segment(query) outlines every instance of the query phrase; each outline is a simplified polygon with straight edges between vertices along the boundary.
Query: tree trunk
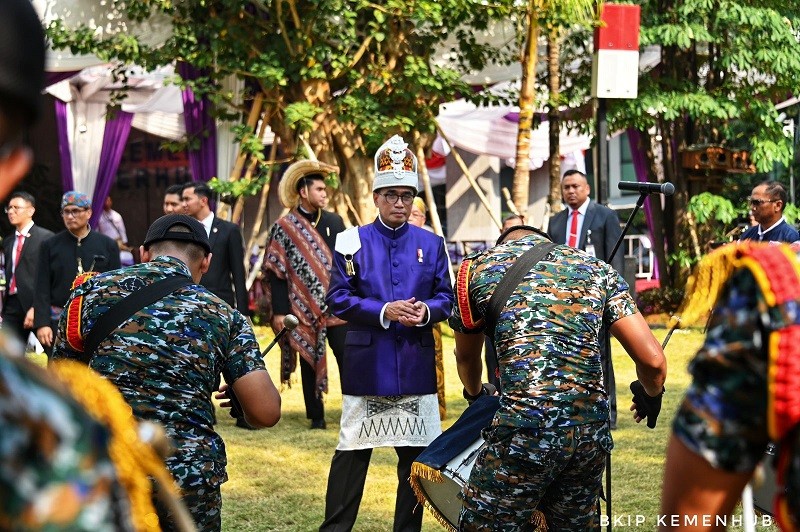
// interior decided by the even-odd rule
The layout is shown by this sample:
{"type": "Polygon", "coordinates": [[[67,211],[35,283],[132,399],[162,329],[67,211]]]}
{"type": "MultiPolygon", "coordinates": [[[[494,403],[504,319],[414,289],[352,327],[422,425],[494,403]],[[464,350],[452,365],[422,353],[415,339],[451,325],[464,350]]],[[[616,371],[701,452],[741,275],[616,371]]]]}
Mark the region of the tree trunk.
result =
{"type": "Polygon", "coordinates": [[[530,141],[535,99],[535,75],[538,54],[537,50],[539,30],[538,15],[533,0],[530,0],[528,8],[527,17],[528,29],[525,47],[521,53],[522,76],[519,100],[519,121],[517,141],[515,166],[512,189],[512,200],[521,214],[527,215],[529,199],[530,163],[530,141]]]}
{"type": "Polygon", "coordinates": [[[561,180],[560,141],[560,130],[561,124],[559,111],[560,103],[560,66],[559,62],[560,54],[560,38],[559,31],[556,27],[549,33],[547,42],[548,50],[548,69],[549,103],[548,117],[549,123],[549,163],[550,167],[548,203],[550,212],[557,213],[562,209],[561,180]]]}

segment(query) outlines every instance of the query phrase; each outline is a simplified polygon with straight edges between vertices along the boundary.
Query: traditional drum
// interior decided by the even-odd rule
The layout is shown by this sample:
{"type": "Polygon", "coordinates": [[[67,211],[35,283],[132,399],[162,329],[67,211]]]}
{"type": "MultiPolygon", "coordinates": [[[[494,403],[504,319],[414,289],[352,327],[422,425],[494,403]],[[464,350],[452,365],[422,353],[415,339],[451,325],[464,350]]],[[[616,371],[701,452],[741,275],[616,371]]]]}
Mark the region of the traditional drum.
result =
{"type": "Polygon", "coordinates": [[[446,529],[456,531],[462,504],[458,496],[468,479],[476,458],[484,442],[481,431],[488,426],[499,406],[499,396],[482,396],[466,409],[455,423],[437,438],[421,453],[413,464],[410,481],[413,489],[418,499],[446,529]]]}

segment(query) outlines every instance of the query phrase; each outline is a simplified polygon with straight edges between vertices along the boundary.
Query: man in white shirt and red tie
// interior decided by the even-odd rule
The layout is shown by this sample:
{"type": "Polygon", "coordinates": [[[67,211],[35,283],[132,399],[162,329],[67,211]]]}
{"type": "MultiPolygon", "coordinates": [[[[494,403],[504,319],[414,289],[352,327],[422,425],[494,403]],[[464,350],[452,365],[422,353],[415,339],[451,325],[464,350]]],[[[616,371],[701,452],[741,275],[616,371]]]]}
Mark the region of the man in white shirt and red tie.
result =
{"type": "MultiPolygon", "coordinates": [[[[561,184],[562,198],[568,207],[550,218],[548,229],[548,235],[553,242],[584,250],[608,263],[621,274],[624,275],[624,261],[623,250],[620,248],[611,262],[609,256],[622,232],[619,219],[615,211],[590,199],[590,188],[586,175],[578,170],[572,169],[564,173],[561,184]],[[587,247],[589,238],[591,246],[587,247]]],[[[615,381],[613,367],[609,361],[608,387],[611,427],[615,428],[617,415],[615,389],[615,381]]],[[[607,353],[602,352],[604,366],[607,353]]],[[[605,345],[605,340],[601,338],[601,346],[605,345]]]]}
{"type": "Polygon", "coordinates": [[[51,231],[35,225],[32,218],[35,211],[35,198],[27,192],[16,192],[11,195],[5,210],[9,221],[16,230],[3,240],[4,266],[6,289],[2,313],[2,328],[13,332],[25,343],[33,327],[33,299],[40,245],[43,241],[53,235],[51,231]]]}

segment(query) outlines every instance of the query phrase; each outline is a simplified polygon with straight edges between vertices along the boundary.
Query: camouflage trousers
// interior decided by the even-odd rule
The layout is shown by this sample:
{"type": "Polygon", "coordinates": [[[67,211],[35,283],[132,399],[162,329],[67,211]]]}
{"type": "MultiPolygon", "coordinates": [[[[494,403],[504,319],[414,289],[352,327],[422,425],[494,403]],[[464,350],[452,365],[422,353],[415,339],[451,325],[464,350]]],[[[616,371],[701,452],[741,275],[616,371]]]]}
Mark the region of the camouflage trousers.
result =
{"type": "MultiPolygon", "coordinates": [[[[190,467],[186,464],[176,464],[169,468],[181,491],[183,502],[191,516],[199,532],[219,532],[221,528],[221,515],[222,503],[220,487],[208,479],[206,474],[197,469],[190,467]]],[[[173,521],[171,515],[160,503],[156,504],[163,531],[180,530],[173,521]]]]}
{"type": "Polygon", "coordinates": [[[459,529],[463,531],[508,531],[533,530],[534,511],[538,510],[544,514],[549,530],[590,530],[599,528],[596,510],[602,487],[602,478],[606,457],[613,445],[605,422],[561,428],[524,428],[495,425],[483,431],[487,444],[479,453],[468,482],[462,490],[463,507],[460,516],[459,529]]]}

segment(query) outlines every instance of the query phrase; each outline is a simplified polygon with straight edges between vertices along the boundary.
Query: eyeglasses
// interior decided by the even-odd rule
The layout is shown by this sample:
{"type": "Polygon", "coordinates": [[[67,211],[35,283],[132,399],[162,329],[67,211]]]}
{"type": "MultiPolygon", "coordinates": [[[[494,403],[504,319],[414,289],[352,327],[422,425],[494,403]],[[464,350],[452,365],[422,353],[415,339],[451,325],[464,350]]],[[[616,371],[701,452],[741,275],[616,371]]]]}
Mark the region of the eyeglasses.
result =
{"type": "Polygon", "coordinates": [[[409,205],[413,202],[415,195],[411,193],[407,192],[402,194],[398,194],[394,192],[380,193],[379,195],[383,196],[386,201],[391,204],[395,204],[399,198],[404,205],[409,205]]]}
{"type": "Polygon", "coordinates": [[[750,205],[755,206],[757,207],[762,205],[762,204],[775,202],[780,200],[775,200],[769,199],[771,200],[762,199],[748,198],[748,201],[750,205]]]}
{"type": "Polygon", "coordinates": [[[6,213],[13,212],[17,212],[25,210],[29,208],[29,206],[8,206],[4,208],[4,212],[6,213]]]}
{"type": "Polygon", "coordinates": [[[76,217],[80,214],[87,211],[89,209],[83,208],[79,208],[77,209],[65,209],[61,211],[62,216],[66,218],[71,217],[76,217]]]}

